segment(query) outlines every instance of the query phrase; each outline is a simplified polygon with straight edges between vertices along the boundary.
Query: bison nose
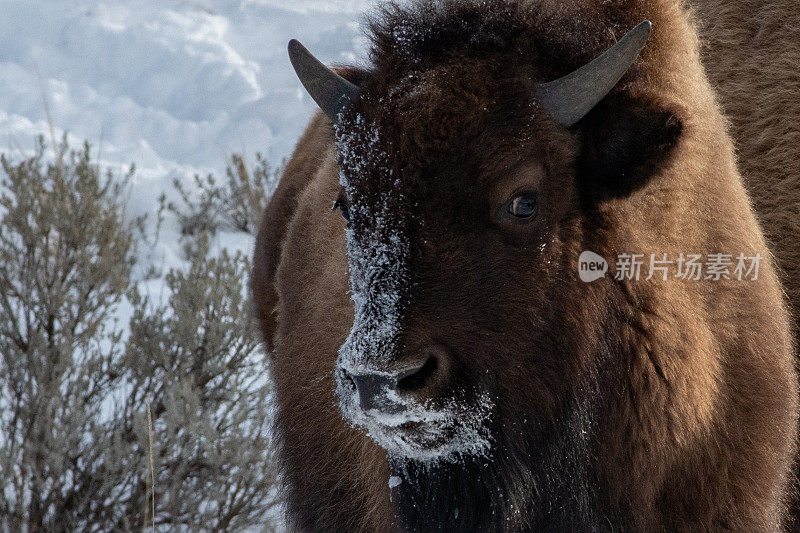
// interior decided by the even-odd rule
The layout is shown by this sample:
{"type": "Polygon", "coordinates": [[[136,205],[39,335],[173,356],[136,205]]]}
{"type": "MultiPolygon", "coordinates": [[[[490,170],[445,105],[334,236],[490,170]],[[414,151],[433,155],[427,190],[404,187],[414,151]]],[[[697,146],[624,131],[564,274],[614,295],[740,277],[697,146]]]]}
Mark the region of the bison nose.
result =
{"type": "Polygon", "coordinates": [[[400,404],[390,401],[389,394],[393,389],[396,382],[390,375],[379,373],[364,373],[360,374],[346,374],[356,387],[360,405],[363,410],[377,409],[392,414],[402,411],[400,404]]]}
{"type": "Polygon", "coordinates": [[[436,370],[438,365],[435,357],[429,357],[424,363],[405,367],[399,370],[389,372],[383,371],[371,371],[349,372],[343,369],[345,377],[356,389],[360,405],[363,410],[375,409],[388,414],[396,414],[405,410],[405,402],[401,396],[423,387],[436,370]]]}

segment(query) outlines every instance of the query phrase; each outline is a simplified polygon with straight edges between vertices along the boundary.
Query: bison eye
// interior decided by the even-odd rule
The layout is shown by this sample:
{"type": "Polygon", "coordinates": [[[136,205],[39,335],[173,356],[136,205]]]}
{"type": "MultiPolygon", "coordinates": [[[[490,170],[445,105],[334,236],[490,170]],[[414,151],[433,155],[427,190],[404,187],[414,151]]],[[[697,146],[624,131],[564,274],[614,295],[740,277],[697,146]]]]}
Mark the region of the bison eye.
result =
{"type": "Polygon", "coordinates": [[[343,188],[338,197],[334,203],[332,207],[333,210],[339,209],[344,219],[348,222],[350,221],[349,203],[346,194],[343,188]]]}
{"type": "Polygon", "coordinates": [[[506,204],[506,209],[507,213],[517,218],[524,219],[530,218],[537,212],[537,198],[535,192],[522,192],[510,200],[506,204]]]}

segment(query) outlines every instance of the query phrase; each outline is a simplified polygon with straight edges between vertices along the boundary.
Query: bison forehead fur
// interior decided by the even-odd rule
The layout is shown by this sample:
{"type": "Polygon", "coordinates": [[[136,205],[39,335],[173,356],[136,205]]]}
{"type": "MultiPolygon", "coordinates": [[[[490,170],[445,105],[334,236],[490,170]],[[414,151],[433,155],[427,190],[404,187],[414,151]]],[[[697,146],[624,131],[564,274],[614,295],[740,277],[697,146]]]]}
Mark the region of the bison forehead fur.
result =
{"type": "Polygon", "coordinates": [[[253,290],[266,342],[272,351],[289,518],[299,530],[628,530],[713,529],[774,530],[784,522],[796,427],[797,397],[790,326],[777,277],[767,258],[756,281],[615,280],[611,275],[590,284],[577,279],[577,257],[587,249],[611,260],[619,254],[740,253],[770,257],[736,167],[732,143],[699,59],[697,36],[679,0],[463,2],[441,0],[386,7],[372,22],[371,68],[340,71],[360,89],[335,126],[318,114],[301,140],[264,215],[256,249],[253,290]],[[572,129],[552,120],[533,97],[533,84],[561,76],[597,56],[637,22],[651,19],[654,33],[639,60],[612,93],[572,129]],[[507,215],[508,201],[523,192],[535,196],[535,213],[523,222],[507,215]],[[348,203],[349,223],[329,207],[338,196],[348,203]]]}

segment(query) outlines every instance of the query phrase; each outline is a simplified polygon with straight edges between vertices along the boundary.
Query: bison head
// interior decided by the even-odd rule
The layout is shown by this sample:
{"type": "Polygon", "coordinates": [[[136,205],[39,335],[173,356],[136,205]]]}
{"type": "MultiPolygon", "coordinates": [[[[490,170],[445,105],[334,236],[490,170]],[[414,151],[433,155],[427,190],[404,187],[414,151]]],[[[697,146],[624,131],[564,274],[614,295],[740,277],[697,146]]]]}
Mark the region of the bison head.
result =
{"type": "Polygon", "coordinates": [[[424,54],[403,49],[403,40],[396,40],[392,53],[376,51],[374,71],[357,73],[354,84],[318,63],[297,41],[290,44],[290,55],[301,80],[334,123],[342,189],[332,201],[344,216],[355,321],[334,369],[343,416],[362,428],[395,459],[424,462],[488,455],[498,444],[505,454],[515,454],[513,441],[550,438],[552,425],[566,422],[590,396],[591,378],[610,340],[603,317],[610,282],[580,283],[576,263],[582,250],[600,248],[605,230],[597,213],[598,202],[626,195],[644,184],[678,138],[681,123],[664,107],[615,87],[635,61],[650,32],[650,23],[640,24],[600,55],[595,53],[565,74],[563,60],[533,43],[522,49],[503,43],[465,43],[463,52],[429,43],[424,54]]]}

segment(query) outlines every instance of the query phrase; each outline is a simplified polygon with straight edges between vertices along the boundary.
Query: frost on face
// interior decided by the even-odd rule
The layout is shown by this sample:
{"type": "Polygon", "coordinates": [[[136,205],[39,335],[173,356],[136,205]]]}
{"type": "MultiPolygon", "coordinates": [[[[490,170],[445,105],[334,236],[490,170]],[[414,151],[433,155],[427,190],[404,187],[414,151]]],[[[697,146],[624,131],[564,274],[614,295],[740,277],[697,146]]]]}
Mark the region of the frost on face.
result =
{"type": "Polygon", "coordinates": [[[405,403],[405,410],[398,414],[388,414],[382,411],[373,410],[363,411],[356,405],[349,418],[356,425],[366,429],[369,436],[395,459],[429,462],[443,461],[456,462],[465,456],[475,456],[486,455],[490,449],[491,437],[486,426],[486,422],[491,412],[492,404],[488,395],[484,394],[475,402],[466,403],[452,400],[442,407],[416,403],[405,403]]]}
{"type": "Polygon", "coordinates": [[[422,36],[418,32],[419,29],[410,24],[401,24],[395,26],[392,30],[392,37],[398,52],[402,53],[409,62],[416,64],[420,62],[420,57],[414,52],[422,36]]]}
{"type": "Polygon", "coordinates": [[[387,157],[380,147],[377,129],[365,123],[360,114],[346,133],[337,129],[337,137],[341,167],[340,180],[352,200],[350,215],[353,222],[346,232],[352,301],[355,308],[355,321],[349,337],[340,350],[340,361],[352,372],[377,368],[395,353],[400,324],[402,296],[409,285],[408,267],[410,246],[401,211],[403,200],[397,186],[385,187],[380,199],[367,205],[353,190],[347,175],[377,174],[376,179],[391,181],[392,171],[385,162],[387,157]]]}
{"type": "Polygon", "coordinates": [[[490,438],[485,424],[493,406],[487,394],[469,402],[452,400],[435,404],[405,398],[387,386],[377,392],[380,407],[363,409],[358,394],[345,378],[345,371],[351,375],[390,375],[382,370],[389,368],[398,351],[398,340],[402,332],[404,307],[411,281],[409,273],[410,249],[406,201],[383,151],[377,129],[359,115],[348,124],[337,128],[336,134],[341,172],[340,180],[351,200],[350,211],[351,223],[346,232],[351,291],[356,313],[350,334],[340,349],[337,367],[337,393],[342,414],[354,425],[362,428],[393,457],[420,461],[457,460],[459,456],[485,454],[489,448],[490,438]],[[373,194],[368,202],[358,187],[356,176],[363,180],[380,180],[379,194],[373,194]]]}

